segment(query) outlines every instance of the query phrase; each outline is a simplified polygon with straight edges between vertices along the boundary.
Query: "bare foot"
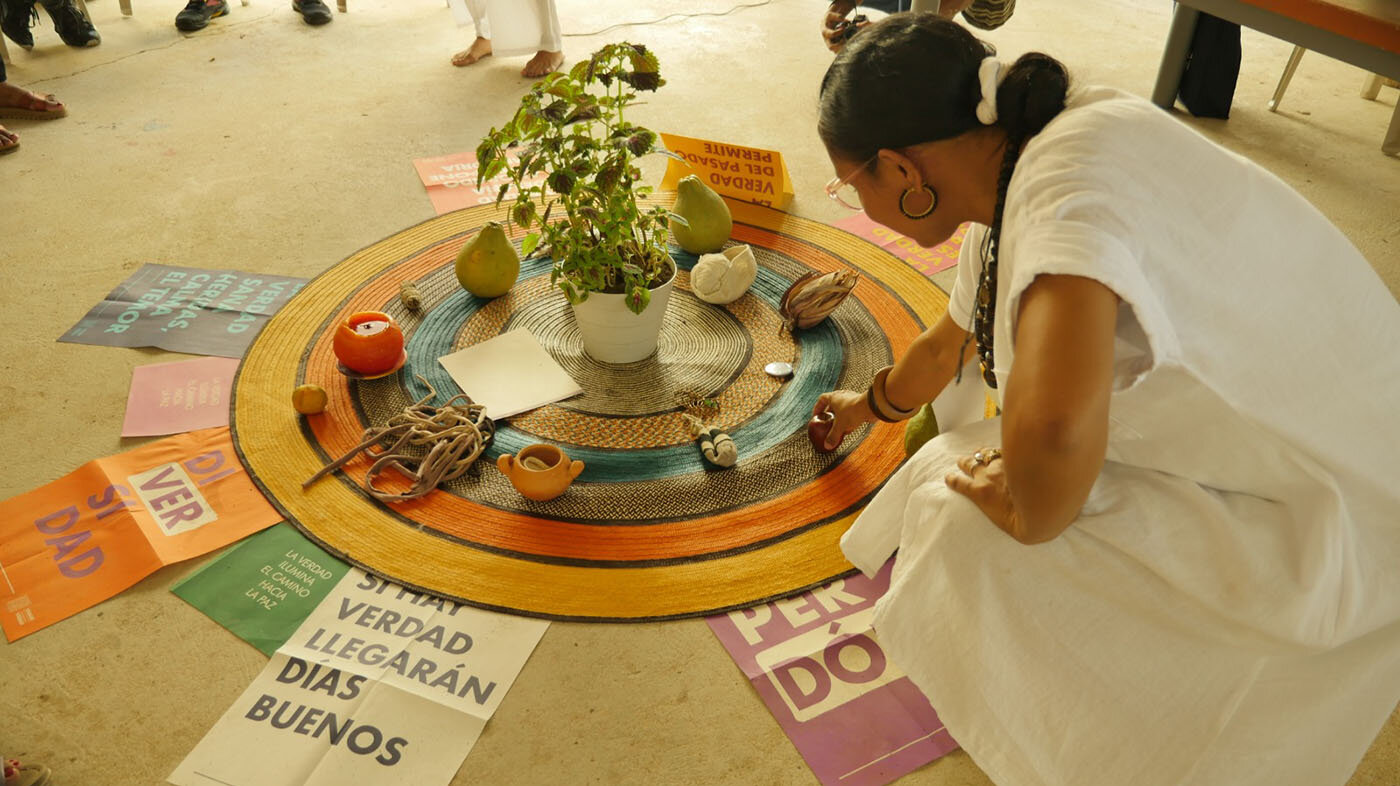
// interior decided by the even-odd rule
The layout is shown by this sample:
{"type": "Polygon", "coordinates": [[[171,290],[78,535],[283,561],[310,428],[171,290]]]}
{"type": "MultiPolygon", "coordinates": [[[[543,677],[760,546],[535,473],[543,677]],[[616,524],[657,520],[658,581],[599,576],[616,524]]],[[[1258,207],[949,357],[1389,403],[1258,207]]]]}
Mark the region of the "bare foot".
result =
{"type": "Polygon", "coordinates": [[[11,152],[19,146],[19,136],[0,126],[0,154],[11,152]]]}
{"type": "Polygon", "coordinates": [[[542,77],[559,69],[564,63],[564,57],[562,51],[549,52],[541,50],[529,60],[522,70],[522,76],[528,78],[537,78],[542,77]]]}
{"type": "Polygon", "coordinates": [[[489,39],[477,37],[468,49],[456,53],[452,58],[452,65],[461,67],[472,65],[491,54],[491,44],[489,39]]]}
{"type": "Polygon", "coordinates": [[[49,119],[66,116],[66,107],[52,95],[40,95],[6,82],[0,82],[0,117],[35,119],[49,119]]]}

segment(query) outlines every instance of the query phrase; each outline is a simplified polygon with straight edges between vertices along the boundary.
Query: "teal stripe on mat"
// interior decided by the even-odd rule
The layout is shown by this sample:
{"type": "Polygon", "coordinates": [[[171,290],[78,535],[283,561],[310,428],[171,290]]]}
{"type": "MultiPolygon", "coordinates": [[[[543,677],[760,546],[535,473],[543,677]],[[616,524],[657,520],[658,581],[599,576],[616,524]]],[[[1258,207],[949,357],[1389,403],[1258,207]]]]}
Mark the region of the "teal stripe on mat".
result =
{"type": "MultiPolygon", "coordinates": [[[[835,388],[844,362],[840,334],[828,320],[796,334],[798,353],[794,376],[761,412],[731,433],[742,458],[757,455],[776,446],[804,425],[819,394],[835,388]]],[[[409,341],[407,368],[404,378],[413,400],[429,393],[412,375],[421,373],[444,399],[461,391],[436,359],[453,351],[452,342],[464,321],[488,302],[462,290],[430,311],[409,341]]],[[[587,463],[584,479],[591,482],[620,482],[659,479],[708,470],[694,443],[663,448],[610,450],[567,444],[569,456],[587,463]]],[[[539,439],[505,423],[498,425],[496,436],[485,458],[493,462],[499,454],[514,453],[539,439]]],[[[761,266],[751,292],[776,310],[791,281],[761,266]]],[[[550,273],[551,261],[545,257],[522,262],[520,280],[550,273]]],[[[690,270],[698,258],[673,248],[672,255],[681,269],[690,270]]]]}

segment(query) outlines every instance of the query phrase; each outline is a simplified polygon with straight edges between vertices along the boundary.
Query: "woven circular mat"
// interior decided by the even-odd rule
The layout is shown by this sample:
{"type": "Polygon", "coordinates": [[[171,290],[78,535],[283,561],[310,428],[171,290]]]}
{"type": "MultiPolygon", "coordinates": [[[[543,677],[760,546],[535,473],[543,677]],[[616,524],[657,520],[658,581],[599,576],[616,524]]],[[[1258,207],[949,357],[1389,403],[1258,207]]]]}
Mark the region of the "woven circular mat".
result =
{"type": "Polygon", "coordinates": [[[822,584],[851,570],[837,543],[861,508],[903,459],[902,426],[882,424],[849,435],[835,454],[819,455],[810,447],[805,426],[818,394],[836,388],[859,389],[947,308],[947,297],[924,276],[880,248],[843,231],[766,208],[735,204],[733,242],[751,244],[760,264],[759,278],[746,296],[724,308],[700,302],[687,289],[695,258],[673,249],[680,270],[655,356],[633,364],[606,365],[588,359],[561,292],[549,286],[548,261],[530,260],[509,295],[485,302],[459,288],[452,268],[458,248],[488,220],[504,220],[493,206],[456,211],[405,230],[351,256],[313,280],[274,316],[247,352],[237,377],[232,425],[235,444],[252,477],[287,518],[321,546],[360,566],[411,587],[483,607],[557,619],[639,621],[701,615],[771,600],[822,584]],[[302,481],[358,443],[362,433],[428,393],[414,375],[425,377],[444,400],[460,391],[436,358],[503,332],[526,327],[585,390],[583,395],[498,423],[494,442],[470,473],[417,501],[387,506],[358,487],[369,462],[361,457],[303,492],[302,481]],[[384,310],[398,319],[408,338],[405,370],[382,379],[355,383],[337,372],[329,327],[360,310],[384,310]],[[587,468],[563,496],[546,504],[523,499],[494,465],[498,456],[541,441],[557,444],[587,468]],[[790,282],[803,272],[859,268],[861,283],[829,320],[794,337],[781,332],[777,303],[790,282]],[[717,400],[720,409],[706,420],[731,434],[740,450],[739,465],[721,471],[705,464],[679,413],[676,395],[684,390],[717,400]],[[290,391],[302,383],[319,384],[330,394],[326,413],[302,418],[290,407],[290,391]],[[416,281],[425,304],[415,315],[398,302],[400,281],[416,281]],[[793,362],[795,375],[784,382],[763,373],[765,363],[793,362]]]}

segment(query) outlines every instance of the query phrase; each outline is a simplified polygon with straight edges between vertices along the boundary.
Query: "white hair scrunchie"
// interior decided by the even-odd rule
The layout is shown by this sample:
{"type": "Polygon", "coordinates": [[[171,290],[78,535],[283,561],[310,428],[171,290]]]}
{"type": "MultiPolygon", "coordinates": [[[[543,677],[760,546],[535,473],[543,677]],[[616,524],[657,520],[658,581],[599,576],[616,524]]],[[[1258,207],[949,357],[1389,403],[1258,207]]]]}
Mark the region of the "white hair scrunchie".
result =
{"type": "Polygon", "coordinates": [[[985,125],[993,125],[997,120],[998,116],[996,104],[997,89],[1001,81],[1001,64],[995,56],[989,55],[982,60],[978,69],[978,77],[981,93],[981,97],[976,107],[976,115],[979,121],[985,125]]]}

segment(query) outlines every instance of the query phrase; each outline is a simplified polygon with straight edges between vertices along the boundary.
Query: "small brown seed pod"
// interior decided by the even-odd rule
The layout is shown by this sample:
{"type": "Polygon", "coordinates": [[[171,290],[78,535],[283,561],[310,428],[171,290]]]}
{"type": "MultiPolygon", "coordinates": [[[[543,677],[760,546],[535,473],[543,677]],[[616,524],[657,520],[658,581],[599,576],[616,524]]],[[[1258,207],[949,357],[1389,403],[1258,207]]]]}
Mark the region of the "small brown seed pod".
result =
{"type": "Polygon", "coordinates": [[[400,287],[400,299],[403,304],[409,311],[416,312],[421,308],[422,302],[421,294],[415,284],[411,281],[402,281],[400,287]]]}

